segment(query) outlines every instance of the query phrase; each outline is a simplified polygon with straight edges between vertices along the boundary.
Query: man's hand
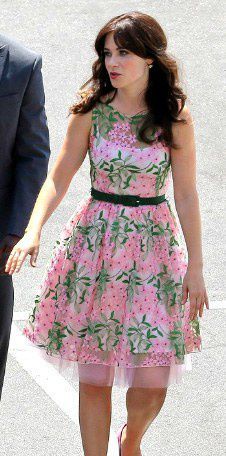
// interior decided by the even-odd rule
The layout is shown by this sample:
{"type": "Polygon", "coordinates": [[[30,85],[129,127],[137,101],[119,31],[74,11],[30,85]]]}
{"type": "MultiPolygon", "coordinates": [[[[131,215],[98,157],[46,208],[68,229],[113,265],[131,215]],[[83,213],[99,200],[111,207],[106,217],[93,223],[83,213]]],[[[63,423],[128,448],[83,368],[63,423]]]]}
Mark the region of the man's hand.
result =
{"type": "Polygon", "coordinates": [[[14,246],[18,243],[21,238],[21,237],[20,237],[16,235],[7,234],[0,243],[0,275],[9,275],[8,272],[5,272],[5,266],[9,256],[14,246]]]}

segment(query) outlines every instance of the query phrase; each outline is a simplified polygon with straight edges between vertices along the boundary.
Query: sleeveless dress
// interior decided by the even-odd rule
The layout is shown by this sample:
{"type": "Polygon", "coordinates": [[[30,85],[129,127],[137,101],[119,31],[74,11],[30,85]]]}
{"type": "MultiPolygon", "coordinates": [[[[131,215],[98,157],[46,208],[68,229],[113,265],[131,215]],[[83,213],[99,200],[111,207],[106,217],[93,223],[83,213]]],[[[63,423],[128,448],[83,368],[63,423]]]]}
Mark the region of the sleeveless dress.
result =
{"type": "MultiPolygon", "coordinates": [[[[199,316],[190,322],[189,315],[190,304],[189,300],[182,306],[182,281],[187,268],[187,260],[176,218],[168,199],[157,205],[129,206],[96,200],[90,195],[81,200],[56,241],[42,281],[38,288],[33,307],[22,331],[28,339],[28,343],[61,372],[72,366],[72,379],[101,386],[140,387],[165,387],[182,381],[184,372],[191,369],[191,353],[201,351],[201,342],[199,316]]],[[[170,149],[161,137],[161,128],[154,128],[150,137],[155,141],[149,145],[138,139],[138,130],[143,120],[144,112],[130,117],[118,112],[112,105],[99,101],[92,110],[92,123],[88,151],[91,185],[99,191],[120,194],[129,194],[147,197],[167,194],[171,176],[170,149]]]]}

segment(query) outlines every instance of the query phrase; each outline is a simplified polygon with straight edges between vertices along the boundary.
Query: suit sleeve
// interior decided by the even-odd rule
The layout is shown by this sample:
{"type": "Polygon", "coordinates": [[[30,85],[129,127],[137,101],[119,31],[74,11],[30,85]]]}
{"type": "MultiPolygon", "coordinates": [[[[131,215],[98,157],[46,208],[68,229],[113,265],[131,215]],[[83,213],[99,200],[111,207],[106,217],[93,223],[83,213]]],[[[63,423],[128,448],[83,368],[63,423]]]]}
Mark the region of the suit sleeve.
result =
{"type": "Polygon", "coordinates": [[[29,80],[24,95],[21,107],[16,137],[14,149],[13,164],[14,168],[13,177],[13,182],[12,203],[8,228],[8,234],[13,234],[22,237],[29,220],[32,211],[39,192],[48,172],[48,164],[50,155],[49,134],[45,109],[45,97],[41,70],[42,66],[42,56],[37,56],[33,66],[29,80]]]}

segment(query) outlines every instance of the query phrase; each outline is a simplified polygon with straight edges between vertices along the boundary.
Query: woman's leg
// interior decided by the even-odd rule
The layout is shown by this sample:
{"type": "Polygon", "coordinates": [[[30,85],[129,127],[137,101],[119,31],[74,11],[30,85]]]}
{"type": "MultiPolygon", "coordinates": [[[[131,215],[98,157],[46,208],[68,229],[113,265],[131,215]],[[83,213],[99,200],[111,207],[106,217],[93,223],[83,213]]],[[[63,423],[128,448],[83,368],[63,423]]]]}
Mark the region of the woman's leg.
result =
{"type": "Polygon", "coordinates": [[[124,428],[122,436],[122,456],[140,456],[141,454],[140,446],[142,437],[152,422],[158,414],[164,402],[168,388],[146,388],[132,387],[127,390],[126,398],[127,416],[127,426],[124,428]]]}
{"type": "Polygon", "coordinates": [[[111,413],[112,409],[111,404],[111,400],[112,386],[98,386],[79,382],[79,419],[84,455],[87,456],[106,456],[107,454],[111,420],[111,413]]]}

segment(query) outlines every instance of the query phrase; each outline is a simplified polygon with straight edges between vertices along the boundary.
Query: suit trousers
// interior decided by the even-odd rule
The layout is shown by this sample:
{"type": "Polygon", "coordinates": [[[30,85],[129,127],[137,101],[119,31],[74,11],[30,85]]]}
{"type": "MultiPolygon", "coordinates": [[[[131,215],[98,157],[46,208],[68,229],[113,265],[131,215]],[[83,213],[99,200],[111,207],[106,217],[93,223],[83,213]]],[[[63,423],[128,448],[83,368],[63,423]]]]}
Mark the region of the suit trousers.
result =
{"type": "Polygon", "coordinates": [[[4,379],[6,366],[9,343],[10,337],[13,314],[14,300],[14,291],[12,275],[6,274],[0,274],[0,401],[1,399],[4,379]]]}

